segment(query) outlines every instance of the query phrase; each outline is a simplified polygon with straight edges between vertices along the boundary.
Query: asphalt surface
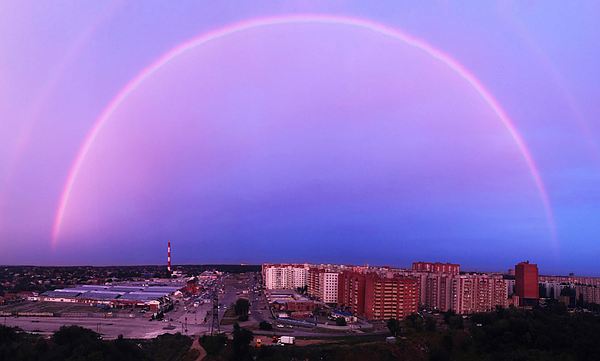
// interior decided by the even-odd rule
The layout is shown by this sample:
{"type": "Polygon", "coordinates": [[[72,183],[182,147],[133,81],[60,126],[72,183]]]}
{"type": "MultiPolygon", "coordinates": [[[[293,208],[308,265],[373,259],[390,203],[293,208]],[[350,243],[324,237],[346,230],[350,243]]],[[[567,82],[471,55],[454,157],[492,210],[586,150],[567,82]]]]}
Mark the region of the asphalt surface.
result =
{"type": "Polygon", "coordinates": [[[116,338],[119,334],[126,338],[150,338],[162,333],[169,332],[174,333],[176,330],[163,330],[164,323],[157,321],[150,321],[143,319],[119,319],[87,318],[37,317],[7,317],[3,320],[6,326],[16,326],[26,331],[49,335],[56,331],[63,325],[76,325],[88,328],[99,333],[104,337],[109,339],[116,338]]]}

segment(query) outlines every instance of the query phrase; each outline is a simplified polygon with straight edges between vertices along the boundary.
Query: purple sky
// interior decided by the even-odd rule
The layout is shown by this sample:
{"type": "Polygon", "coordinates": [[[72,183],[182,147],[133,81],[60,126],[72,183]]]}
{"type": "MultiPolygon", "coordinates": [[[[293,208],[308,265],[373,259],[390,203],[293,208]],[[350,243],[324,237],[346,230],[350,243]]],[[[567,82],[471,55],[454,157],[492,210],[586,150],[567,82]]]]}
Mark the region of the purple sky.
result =
{"type": "Polygon", "coordinates": [[[406,265],[415,260],[460,262],[465,269],[503,270],[526,258],[538,263],[542,273],[600,274],[596,261],[600,253],[600,191],[599,67],[600,45],[599,3],[532,2],[395,4],[398,2],[311,2],[181,2],[177,8],[163,2],[41,2],[0,2],[0,264],[132,264],[164,262],[167,238],[172,240],[174,263],[297,261],[406,265]],[[531,154],[548,195],[556,233],[554,240],[543,200],[522,151],[492,107],[460,72],[420,48],[363,26],[339,23],[288,22],[238,31],[184,51],[143,79],[106,119],[83,158],[69,193],[54,244],[51,236],[69,173],[93,125],[120,91],[142,71],[178,45],[239,22],[296,14],[317,14],[376,23],[422,40],[435,50],[446,54],[487,89],[512,122],[531,154]]]}

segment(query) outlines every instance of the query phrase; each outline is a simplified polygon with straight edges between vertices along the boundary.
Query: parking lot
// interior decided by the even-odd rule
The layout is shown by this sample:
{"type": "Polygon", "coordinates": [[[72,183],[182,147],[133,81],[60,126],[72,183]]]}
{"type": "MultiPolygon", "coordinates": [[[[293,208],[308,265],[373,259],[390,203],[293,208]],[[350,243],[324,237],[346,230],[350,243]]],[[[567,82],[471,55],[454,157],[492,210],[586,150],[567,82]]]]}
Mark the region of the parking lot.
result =
{"type": "Polygon", "coordinates": [[[85,316],[90,313],[89,317],[105,317],[108,312],[113,316],[118,317],[139,317],[144,315],[139,313],[139,310],[127,309],[116,309],[116,308],[108,310],[89,305],[76,303],[42,302],[27,301],[18,303],[0,306],[0,312],[17,313],[51,313],[67,317],[71,315],[76,316],[76,315],[85,316]]]}
{"type": "Polygon", "coordinates": [[[47,335],[51,334],[64,325],[76,325],[88,328],[101,334],[104,338],[111,339],[122,335],[127,338],[152,338],[164,333],[202,334],[209,331],[210,322],[204,322],[208,312],[212,306],[212,290],[209,286],[216,282],[207,282],[205,291],[196,296],[174,299],[174,309],[164,314],[164,319],[158,320],[151,320],[152,313],[138,308],[125,308],[127,309],[99,307],[79,303],[27,301],[8,305],[0,306],[0,322],[5,325],[18,327],[26,331],[47,335]],[[42,313],[47,316],[41,318],[42,313]]]}

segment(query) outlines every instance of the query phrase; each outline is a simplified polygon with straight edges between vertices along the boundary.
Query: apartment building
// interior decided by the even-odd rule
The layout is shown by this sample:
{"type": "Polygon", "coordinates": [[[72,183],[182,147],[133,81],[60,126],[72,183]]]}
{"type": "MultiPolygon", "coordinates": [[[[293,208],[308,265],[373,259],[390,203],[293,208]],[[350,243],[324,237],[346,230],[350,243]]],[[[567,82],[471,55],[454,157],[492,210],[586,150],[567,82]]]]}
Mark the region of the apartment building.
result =
{"type": "Polygon", "coordinates": [[[263,274],[265,286],[268,289],[293,289],[305,287],[307,285],[308,277],[308,265],[282,264],[278,264],[276,265],[263,265],[263,274]]]}
{"type": "Polygon", "coordinates": [[[424,262],[420,261],[412,263],[412,270],[416,272],[423,272],[443,274],[460,274],[460,264],[445,263],[435,262],[436,263],[430,262],[424,262]]]}
{"type": "Polygon", "coordinates": [[[393,273],[383,274],[373,272],[369,273],[343,272],[339,277],[339,289],[338,296],[340,306],[359,316],[374,320],[383,320],[393,318],[402,319],[409,315],[418,311],[419,297],[418,279],[393,273]]]}
{"type": "Polygon", "coordinates": [[[338,291],[339,273],[338,271],[320,267],[311,267],[308,271],[308,294],[325,303],[330,304],[338,304],[338,291]]]}
{"type": "Polygon", "coordinates": [[[508,294],[506,282],[501,275],[491,274],[464,274],[453,277],[452,282],[451,309],[459,314],[467,314],[490,311],[498,307],[507,307],[508,294]]]}
{"type": "Polygon", "coordinates": [[[529,261],[518,263],[515,267],[515,293],[519,298],[519,305],[524,306],[537,304],[539,297],[539,279],[538,268],[536,264],[529,263],[529,261]]]}

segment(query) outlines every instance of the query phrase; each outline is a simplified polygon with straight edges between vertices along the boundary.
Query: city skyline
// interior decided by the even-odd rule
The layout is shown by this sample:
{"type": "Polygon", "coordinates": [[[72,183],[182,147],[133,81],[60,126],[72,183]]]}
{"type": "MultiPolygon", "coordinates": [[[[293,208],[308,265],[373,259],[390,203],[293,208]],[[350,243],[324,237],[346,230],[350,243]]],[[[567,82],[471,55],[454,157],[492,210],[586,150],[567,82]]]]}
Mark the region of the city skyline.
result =
{"type": "Polygon", "coordinates": [[[528,258],[538,265],[540,274],[600,276],[595,262],[600,253],[599,230],[600,133],[597,101],[600,73],[596,65],[600,50],[599,4],[593,2],[565,3],[413,4],[347,2],[332,4],[317,2],[241,4],[189,2],[173,8],[160,3],[40,3],[24,1],[0,3],[0,264],[67,265],[163,264],[167,240],[173,243],[173,264],[293,262],[406,265],[418,260],[460,263],[465,269],[500,272],[528,258]]]}

